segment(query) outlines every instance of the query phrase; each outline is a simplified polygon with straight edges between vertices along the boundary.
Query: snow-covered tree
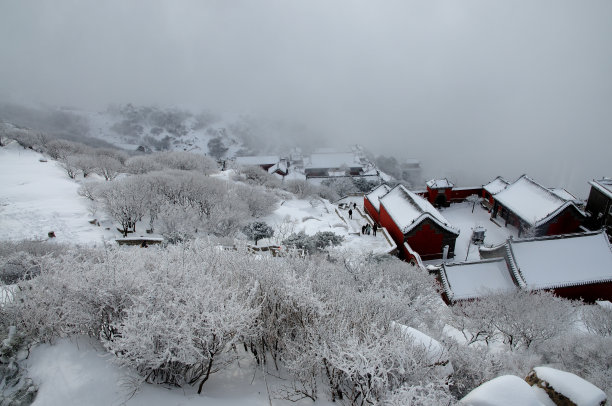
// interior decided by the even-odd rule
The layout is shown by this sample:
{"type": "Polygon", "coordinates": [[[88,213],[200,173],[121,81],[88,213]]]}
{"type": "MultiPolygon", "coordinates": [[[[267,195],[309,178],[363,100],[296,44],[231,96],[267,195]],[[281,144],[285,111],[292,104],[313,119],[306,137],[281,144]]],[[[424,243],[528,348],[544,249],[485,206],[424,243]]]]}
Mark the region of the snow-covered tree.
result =
{"type": "Polygon", "coordinates": [[[96,171],[99,175],[104,177],[104,179],[108,181],[113,180],[119,175],[123,168],[121,162],[117,159],[111,156],[106,155],[103,155],[95,157],[95,163],[96,171]]]}
{"type": "Polygon", "coordinates": [[[146,208],[145,192],[142,187],[144,185],[136,179],[131,178],[127,178],[120,181],[112,182],[102,189],[101,194],[105,209],[116,221],[120,223],[122,232],[125,238],[129,231],[135,231],[136,223],[141,220],[146,213],[147,207],[146,208]]]}
{"type": "Polygon", "coordinates": [[[273,236],[274,231],[266,222],[253,222],[246,225],[242,230],[246,236],[255,241],[255,245],[257,245],[258,241],[265,238],[269,238],[273,236]]]}

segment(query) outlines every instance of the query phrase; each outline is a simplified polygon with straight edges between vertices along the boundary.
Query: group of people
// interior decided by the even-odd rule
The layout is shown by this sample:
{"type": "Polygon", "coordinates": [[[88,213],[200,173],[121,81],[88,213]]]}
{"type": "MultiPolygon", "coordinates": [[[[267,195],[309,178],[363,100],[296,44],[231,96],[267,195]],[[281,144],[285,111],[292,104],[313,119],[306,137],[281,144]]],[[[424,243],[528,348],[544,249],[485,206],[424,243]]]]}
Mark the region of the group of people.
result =
{"type": "MultiPolygon", "coordinates": [[[[364,234],[370,235],[372,232],[375,237],[377,232],[378,227],[376,223],[372,226],[368,223],[368,224],[362,226],[362,235],[366,235],[364,234]]],[[[357,205],[358,204],[354,203],[350,205],[349,206],[348,215],[349,219],[352,219],[353,209],[357,210],[356,209],[357,205]]]]}
{"type": "Polygon", "coordinates": [[[372,227],[369,223],[363,226],[362,227],[362,234],[365,234],[370,235],[371,231],[375,237],[377,232],[378,227],[376,223],[375,222],[373,226],[372,227]]]}

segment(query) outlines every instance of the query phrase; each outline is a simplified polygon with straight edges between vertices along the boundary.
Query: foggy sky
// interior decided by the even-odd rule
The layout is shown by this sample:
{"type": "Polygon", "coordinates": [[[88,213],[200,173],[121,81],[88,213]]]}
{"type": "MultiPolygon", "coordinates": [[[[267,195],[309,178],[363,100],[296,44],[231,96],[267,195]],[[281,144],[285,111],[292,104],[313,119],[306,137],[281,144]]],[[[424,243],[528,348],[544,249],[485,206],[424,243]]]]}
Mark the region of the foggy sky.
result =
{"type": "Polygon", "coordinates": [[[0,100],[35,102],[103,110],[110,103],[174,105],[237,113],[245,112],[304,123],[338,147],[359,142],[375,153],[422,159],[426,176],[447,176],[463,185],[481,184],[501,174],[512,180],[526,172],[548,186],[565,186],[574,193],[585,196],[589,179],[612,175],[609,157],[612,147],[612,2],[608,0],[519,0],[507,1],[473,0],[370,1],[350,0],[84,1],[80,0],[28,1],[0,0],[0,100]]]}

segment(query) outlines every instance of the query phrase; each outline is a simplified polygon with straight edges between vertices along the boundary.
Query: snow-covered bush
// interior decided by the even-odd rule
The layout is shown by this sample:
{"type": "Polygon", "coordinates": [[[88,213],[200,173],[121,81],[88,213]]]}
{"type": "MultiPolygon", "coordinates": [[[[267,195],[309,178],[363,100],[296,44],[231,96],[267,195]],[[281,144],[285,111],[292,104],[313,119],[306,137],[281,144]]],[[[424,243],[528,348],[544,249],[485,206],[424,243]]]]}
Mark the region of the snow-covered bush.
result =
{"type": "Polygon", "coordinates": [[[145,249],[129,247],[75,248],[60,255],[43,257],[38,277],[21,282],[11,309],[20,330],[38,340],[51,340],[66,335],[85,334],[99,338],[122,365],[134,368],[149,382],[162,382],[179,385],[203,385],[211,374],[234,362],[238,356],[254,356],[259,363],[273,362],[281,374],[288,374],[287,385],[280,390],[283,397],[292,398],[307,396],[314,399],[326,393],[351,405],[385,401],[392,390],[400,391],[425,382],[438,382],[441,377],[425,352],[408,337],[389,327],[394,320],[432,332],[438,328],[430,315],[436,296],[433,280],[427,275],[419,275],[417,269],[397,259],[383,262],[360,258],[353,260],[337,256],[287,257],[276,258],[255,256],[245,251],[224,251],[199,240],[186,243],[145,249]]]}
{"type": "Polygon", "coordinates": [[[550,339],[560,335],[569,330],[575,320],[576,313],[571,302],[545,291],[536,291],[517,290],[512,292],[500,294],[492,294],[473,302],[463,302],[453,306],[453,316],[447,322],[464,333],[469,343],[480,341],[489,342],[498,337],[511,349],[528,348],[533,345],[539,345],[550,339]]]}
{"type": "Polygon", "coordinates": [[[612,308],[595,305],[593,306],[584,306],[582,309],[583,321],[588,331],[594,334],[603,336],[612,337],[612,308]]]}
{"type": "Polygon", "coordinates": [[[383,406],[431,406],[450,405],[454,403],[455,399],[450,393],[447,384],[442,380],[414,385],[407,385],[400,387],[384,398],[383,406]]]}
{"type": "Polygon", "coordinates": [[[52,158],[57,160],[64,159],[70,155],[85,154],[91,154],[93,150],[89,147],[83,144],[62,139],[53,139],[46,144],[45,148],[48,155],[52,158]]]}
{"type": "Polygon", "coordinates": [[[294,248],[302,249],[311,254],[323,250],[332,246],[340,245],[345,238],[332,232],[317,232],[315,235],[311,236],[306,235],[302,230],[301,232],[292,234],[282,241],[283,245],[294,248]]]}
{"type": "Polygon", "coordinates": [[[123,167],[120,161],[114,157],[106,155],[95,156],[95,164],[96,172],[106,180],[108,181],[113,180],[118,176],[123,169],[123,167]]]}
{"type": "Polygon", "coordinates": [[[121,363],[134,368],[149,382],[158,382],[179,385],[198,384],[198,394],[211,374],[221,369],[235,358],[232,350],[236,344],[252,335],[255,318],[259,310],[253,299],[252,285],[235,285],[222,274],[223,254],[207,249],[206,261],[200,263],[188,258],[181,267],[175,266],[177,259],[182,259],[180,249],[173,248],[169,258],[157,263],[154,269],[150,270],[142,292],[133,299],[132,306],[126,310],[125,316],[115,327],[119,333],[113,340],[106,341],[107,348],[118,356],[121,363]]]}
{"type": "Polygon", "coordinates": [[[246,183],[253,185],[266,186],[266,187],[275,188],[280,187],[281,181],[275,176],[269,173],[258,166],[239,166],[237,169],[236,175],[234,176],[234,180],[243,181],[246,183]]]}
{"type": "Polygon", "coordinates": [[[246,203],[250,215],[255,218],[259,218],[272,213],[276,208],[278,198],[272,194],[267,192],[260,187],[236,185],[230,190],[235,194],[236,198],[246,203]]]}
{"type": "Polygon", "coordinates": [[[143,183],[137,178],[131,177],[110,183],[103,187],[100,192],[105,209],[110,216],[120,223],[123,235],[127,236],[128,232],[135,231],[137,222],[141,220],[146,213],[146,205],[145,198],[147,189],[143,189],[143,183]]]}
{"type": "Polygon", "coordinates": [[[253,222],[248,224],[242,230],[245,235],[250,239],[254,240],[256,245],[260,239],[269,238],[274,234],[274,230],[265,222],[253,222]]]}
{"type": "Polygon", "coordinates": [[[167,152],[159,153],[155,155],[156,160],[162,165],[170,169],[173,169],[187,171],[195,171],[206,174],[217,172],[218,168],[216,161],[208,157],[194,153],[178,151],[173,151],[171,152],[167,152]]]}
{"type": "Polygon", "coordinates": [[[542,354],[543,362],[575,374],[592,383],[606,392],[608,399],[612,399],[612,365],[610,361],[612,357],[612,337],[576,332],[557,337],[541,347],[539,352],[542,354]]]}
{"type": "Polygon", "coordinates": [[[327,179],[322,182],[322,186],[326,186],[333,190],[340,196],[346,196],[355,193],[359,191],[351,178],[341,177],[343,178],[333,178],[327,179]]]}
{"type": "Polygon", "coordinates": [[[157,162],[156,155],[152,154],[153,155],[141,155],[130,157],[126,162],[126,168],[130,173],[135,174],[144,174],[150,172],[157,171],[162,169],[162,165],[157,162]]]}
{"type": "Polygon", "coordinates": [[[14,284],[23,279],[29,279],[39,274],[40,272],[42,258],[46,256],[57,256],[65,252],[67,248],[65,245],[47,241],[33,241],[26,240],[17,242],[5,241],[0,242],[0,280],[5,284],[14,284]]]}

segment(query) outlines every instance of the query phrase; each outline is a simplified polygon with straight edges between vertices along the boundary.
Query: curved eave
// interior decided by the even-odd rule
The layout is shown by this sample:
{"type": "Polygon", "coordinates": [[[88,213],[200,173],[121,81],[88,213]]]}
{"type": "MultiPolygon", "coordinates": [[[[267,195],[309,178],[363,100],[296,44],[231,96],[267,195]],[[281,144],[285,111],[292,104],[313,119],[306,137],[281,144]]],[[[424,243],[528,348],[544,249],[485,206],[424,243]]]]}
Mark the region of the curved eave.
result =
{"type": "Polygon", "coordinates": [[[527,287],[530,290],[553,289],[589,285],[608,283],[612,282],[612,276],[611,278],[607,278],[596,280],[578,281],[568,282],[564,282],[553,284],[548,285],[542,284],[544,285],[538,285],[528,284],[527,287]]]}
{"type": "Polygon", "coordinates": [[[405,234],[409,233],[413,229],[417,226],[424,220],[428,218],[434,223],[443,229],[459,237],[460,232],[461,231],[457,230],[450,226],[440,222],[437,218],[428,213],[423,213],[418,217],[410,224],[406,226],[402,229],[402,233],[405,234]]]}

